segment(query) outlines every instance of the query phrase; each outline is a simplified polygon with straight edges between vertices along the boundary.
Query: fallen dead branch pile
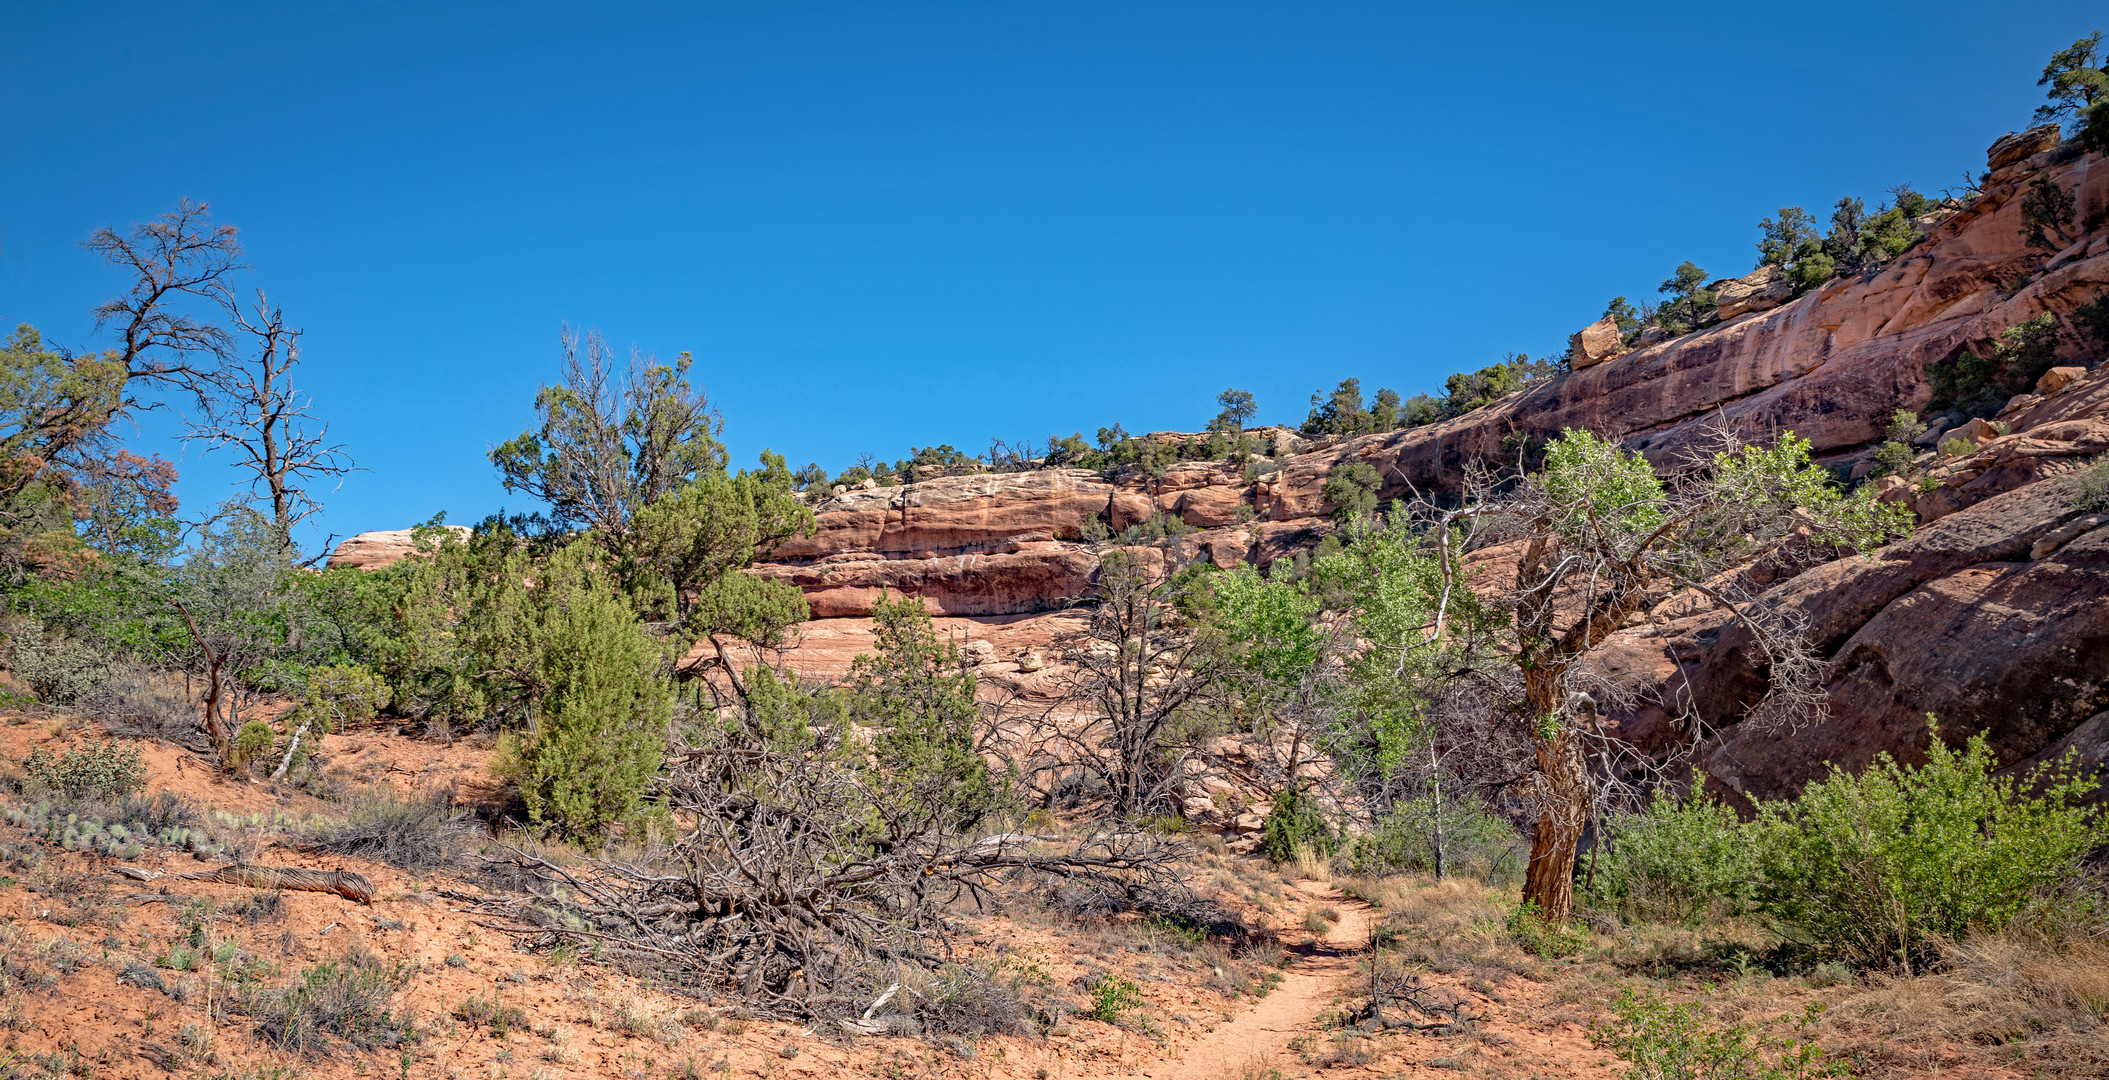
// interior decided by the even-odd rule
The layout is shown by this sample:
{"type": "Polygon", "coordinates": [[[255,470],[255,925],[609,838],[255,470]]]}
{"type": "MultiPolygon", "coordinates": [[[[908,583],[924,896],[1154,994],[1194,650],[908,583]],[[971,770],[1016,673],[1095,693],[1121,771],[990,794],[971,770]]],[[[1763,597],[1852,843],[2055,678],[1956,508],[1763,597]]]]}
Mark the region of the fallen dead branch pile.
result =
{"type": "Polygon", "coordinates": [[[850,756],[805,749],[725,745],[690,752],[673,764],[663,790],[668,808],[685,829],[670,846],[637,860],[592,859],[568,867],[513,848],[508,862],[533,877],[533,903],[486,906],[509,916],[504,926],[534,943],[593,942],[602,958],[636,964],[669,981],[734,994],[748,1008],[763,1015],[848,1018],[858,1016],[903,967],[935,968],[948,963],[954,923],[947,912],[961,902],[983,905],[999,883],[1032,884],[1100,897],[1108,907],[1157,909],[1192,919],[1200,907],[1175,874],[1183,844],[1141,831],[1109,832],[1066,843],[1013,833],[975,836],[947,802],[948,777],[940,772],[879,775],[850,756]]]}

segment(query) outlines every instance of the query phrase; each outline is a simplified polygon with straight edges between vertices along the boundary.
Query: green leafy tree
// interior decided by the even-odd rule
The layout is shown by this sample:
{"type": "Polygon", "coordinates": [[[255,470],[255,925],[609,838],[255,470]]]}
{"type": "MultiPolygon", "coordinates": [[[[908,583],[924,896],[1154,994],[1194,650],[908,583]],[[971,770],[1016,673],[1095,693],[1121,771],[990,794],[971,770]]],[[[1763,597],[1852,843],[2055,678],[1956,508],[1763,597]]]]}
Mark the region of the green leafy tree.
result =
{"type": "Polygon", "coordinates": [[[1257,414],[1256,398],[1248,391],[1230,388],[1217,395],[1216,402],[1220,409],[1219,420],[1227,422],[1223,425],[1234,432],[1242,432],[1245,423],[1257,414]]]}
{"type": "Polygon", "coordinates": [[[1375,513],[1379,503],[1378,492],[1382,479],[1374,466],[1362,461],[1346,461],[1330,471],[1323,488],[1324,497],[1332,509],[1331,513],[1336,524],[1347,527],[1364,520],[1375,513]]]}
{"type": "Polygon", "coordinates": [[[1661,283],[1658,291],[1670,297],[1657,312],[1658,323],[1672,334],[1686,333],[1698,328],[1711,318],[1715,303],[1713,291],[1704,287],[1708,272],[1687,260],[1679,264],[1672,277],[1661,283]]]}
{"type": "MultiPolygon", "coordinates": [[[[1809,443],[1789,433],[1771,448],[1744,445],[1723,434],[1721,448],[1700,466],[1665,481],[1645,458],[1587,432],[1568,430],[1546,447],[1543,469],[1512,489],[1478,485],[1456,507],[1405,508],[1423,534],[1443,545],[1429,560],[1418,607],[1429,612],[1451,611],[1460,591],[1449,552],[1451,530],[1494,520],[1520,523],[1521,554],[1512,591],[1495,606],[1504,617],[1454,641],[1471,658],[1444,664],[1444,671],[1472,673],[1464,685],[1483,687],[1491,709],[1506,717],[1505,742],[1488,743],[1501,753],[1526,754],[1536,810],[1524,897],[1544,919],[1563,923],[1571,910],[1576,852],[1598,796],[1591,756],[1595,703],[1575,665],[1580,657],[1647,609],[1656,590],[1678,586],[1728,608],[1770,659],[1772,693],[1752,708],[1747,723],[1792,715],[1809,704],[1805,693],[1821,666],[1790,621],[1769,617],[1762,597],[1732,591],[1714,577],[1726,566],[1817,548],[1866,549],[1905,532],[1905,510],[1849,496],[1809,460],[1809,443]]],[[[1431,616],[1427,637],[1442,639],[1443,616],[1431,616]]]]}
{"type": "MultiPolygon", "coordinates": [[[[603,338],[590,331],[582,338],[567,327],[562,331],[563,380],[537,393],[538,427],[490,451],[508,490],[521,490],[549,504],[556,527],[586,529],[592,542],[604,550],[623,592],[641,615],[669,623],[671,632],[685,641],[708,639],[735,688],[745,692],[725,642],[728,636],[772,648],[785,628],[808,617],[802,595],[796,586],[743,574],[756,556],[814,528],[813,512],[796,496],[797,482],[781,455],[764,451],[759,471],[731,474],[718,438],[722,420],[687,379],[692,362],[686,353],[669,366],[635,355],[620,372],[603,338]]],[[[917,451],[935,461],[959,455],[949,446],[917,451]]]]}
{"type": "Polygon", "coordinates": [[[1443,418],[1442,403],[1432,395],[1421,393],[1407,399],[1402,408],[1402,426],[1415,427],[1436,422],[1443,418]]]}
{"type": "Polygon", "coordinates": [[[1642,322],[1639,313],[1623,295],[1614,297],[1607,305],[1603,316],[1612,319],[1622,335],[1634,332],[1641,328],[1642,322]]]}
{"type": "Polygon", "coordinates": [[[2038,175],[2029,184],[2021,205],[2023,224],[2020,234],[2028,247],[2056,251],[2068,246],[2078,238],[2072,231],[2076,208],[2076,198],[2048,175],[2038,175]]]}
{"type": "Polygon", "coordinates": [[[1804,247],[1817,241],[1819,237],[1816,227],[1816,219],[1800,206],[1780,208],[1777,219],[1769,217],[1761,220],[1760,228],[1763,235],[1757,245],[1759,252],[1758,266],[1773,265],[1787,268],[1801,256],[1804,247]]]}
{"type": "Polygon", "coordinates": [[[1370,430],[1371,420],[1364,406],[1360,381],[1356,378],[1348,378],[1341,381],[1330,394],[1314,392],[1311,399],[1311,410],[1301,429],[1306,435],[1349,435],[1365,433],[1370,430]]]}
{"type": "Polygon", "coordinates": [[[707,473],[725,469],[724,450],[717,438],[723,423],[702,392],[692,388],[687,377],[693,361],[685,352],[671,366],[634,352],[627,365],[618,368],[611,349],[596,330],[581,336],[567,325],[560,332],[563,371],[560,384],[542,387],[536,397],[537,426],[489,451],[507,491],[521,491],[548,504],[554,524],[563,529],[588,529],[621,560],[627,558],[637,540],[634,522],[643,509],[707,473]]]}
{"type": "Polygon", "coordinates": [[[873,607],[875,653],[855,658],[847,680],[849,715],[857,724],[875,730],[870,745],[873,767],[904,791],[943,792],[944,805],[936,808],[954,829],[971,829],[1003,804],[1005,790],[1000,776],[992,771],[980,747],[981,709],[976,697],[977,678],[963,665],[956,645],[937,636],[931,619],[918,599],[882,597],[873,607]]]}
{"type": "Polygon", "coordinates": [[[1380,388],[1374,397],[1370,410],[1372,430],[1380,432],[1393,430],[1401,426],[1403,416],[1400,396],[1394,391],[1387,388],[1380,388]]]}
{"type": "Polygon", "coordinates": [[[2044,69],[2037,85],[2045,88],[2049,103],[2037,108],[2034,119],[2039,124],[2064,119],[2079,118],[2089,121],[2093,120],[2092,107],[2109,96],[2109,74],[2104,71],[2100,59],[2102,32],[2098,30],[2088,36],[2077,40],[2069,47],[2054,54],[2044,69]]]}
{"type": "Polygon", "coordinates": [[[0,560],[17,569],[74,573],[81,567],[83,541],[106,552],[166,555],[176,536],[173,466],[158,457],[143,458],[125,451],[114,427],[125,411],[126,367],[116,355],[71,356],[45,347],[40,333],[25,323],[0,344],[0,560]]]}

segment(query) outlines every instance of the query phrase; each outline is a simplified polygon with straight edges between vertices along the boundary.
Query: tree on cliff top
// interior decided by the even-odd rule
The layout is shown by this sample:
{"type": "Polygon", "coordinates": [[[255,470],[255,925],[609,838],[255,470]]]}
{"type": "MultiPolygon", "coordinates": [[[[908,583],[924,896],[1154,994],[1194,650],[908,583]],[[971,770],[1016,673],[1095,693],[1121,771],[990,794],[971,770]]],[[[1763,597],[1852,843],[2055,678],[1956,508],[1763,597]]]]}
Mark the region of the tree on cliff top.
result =
{"type": "Polygon", "coordinates": [[[2049,103],[2037,108],[2033,119],[2039,124],[2065,119],[2085,117],[2093,104],[2109,96],[2109,74],[2103,70],[2099,57],[2103,33],[2098,30],[2088,36],[2077,40],[2069,47],[2054,54],[2044,69],[2037,85],[2045,88],[2049,103]]]}
{"type": "Polygon", "coordinates": [[[1221,410],[1217,420],[1222,426],[1235,432],[1242,432],[1244,424],[1256,414],[1256,401],[1253,394],[1248,391],[1230,388],[1217,395],[1216,402],[1221,410]]]}
{"type": "Polygon", "coordinates": [[[1661,283],[1658,291],[1671,297],[1658,311],[1657,318],[1660,325],[1672,334],[1687,333],[1700,327],[1711,316],[1715,301],[1714,292],[1704,287],[1708,272],[1689,261],[1685,261],[1677,267],[1672,277],[1661,283]]]}

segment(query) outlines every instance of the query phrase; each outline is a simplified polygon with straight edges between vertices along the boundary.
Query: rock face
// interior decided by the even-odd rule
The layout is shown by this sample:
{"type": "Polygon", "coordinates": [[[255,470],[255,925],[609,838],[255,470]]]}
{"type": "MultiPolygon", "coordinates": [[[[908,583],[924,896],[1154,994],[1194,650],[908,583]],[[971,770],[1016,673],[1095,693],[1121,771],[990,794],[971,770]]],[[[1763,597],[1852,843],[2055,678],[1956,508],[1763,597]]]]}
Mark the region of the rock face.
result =
{"type": "Polygon", "coordinates": [[[2091,374],[2062,414],[1993,441],[1983,452],[2063,465],[2033,469],[1878,552],[1817,566],[1770,589],[1768,599],[1807,619],[1812,640],[1831,665],[1824,677],[1829,716],[1821,722],[1789,730],[1749,728],[1740,721],[1762,687],[1764,662],[1749,636],[1719,612],[1705,612],[1615,635],[1591,660],[1649,702],[1611,719],[1635,742],[1665,750],[1681,737],[1668,717],[1688,709],[1723,733],[1700,750],[1699,766],[1723,790],[1751,798],[1778,798],[1823,775],[1829,763],[1858,770],[1883,751],[1907,761],[1921,760],[1928,713],[1938,718],[1946,740],[1983,732],[2003,764],[2022,770],[2076,746],[2093,766],[2102,764],[2109,706],[2109,516],[2080,506],[2071,475],[2078,462],[2109,448],[2109,367],[2091,374]]]}
{"type": "MultiPolygon", "coordinates": [[[[328,569],[349,568],[369,570],[388,566],[415,552],[412,529],[401,529],[360,533],[340,542],[326,563],[328,569]]],[[[444,526],[448,531],[465,539],[471,531],[464,526],[444,526]]]]}

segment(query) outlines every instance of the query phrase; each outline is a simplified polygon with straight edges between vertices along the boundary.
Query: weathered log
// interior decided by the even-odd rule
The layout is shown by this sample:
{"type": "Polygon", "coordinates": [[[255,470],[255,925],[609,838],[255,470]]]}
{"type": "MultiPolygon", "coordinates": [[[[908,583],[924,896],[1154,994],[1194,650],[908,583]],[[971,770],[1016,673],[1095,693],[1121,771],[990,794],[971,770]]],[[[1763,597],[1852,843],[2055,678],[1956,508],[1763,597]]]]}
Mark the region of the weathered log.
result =
{"type": "Polygon", "coordinates": [[[148,881],[163,877],[172,877],[183,880],[239,885],[255,888],[332,893],[366,904],[371,902],[374,894],[372,883],[364,875],[341,871],[326,871],[245,864],[234,864],[186,874],[173,874],[130,866],[115,866],[114,871],[133,880],[148,881]]]}

